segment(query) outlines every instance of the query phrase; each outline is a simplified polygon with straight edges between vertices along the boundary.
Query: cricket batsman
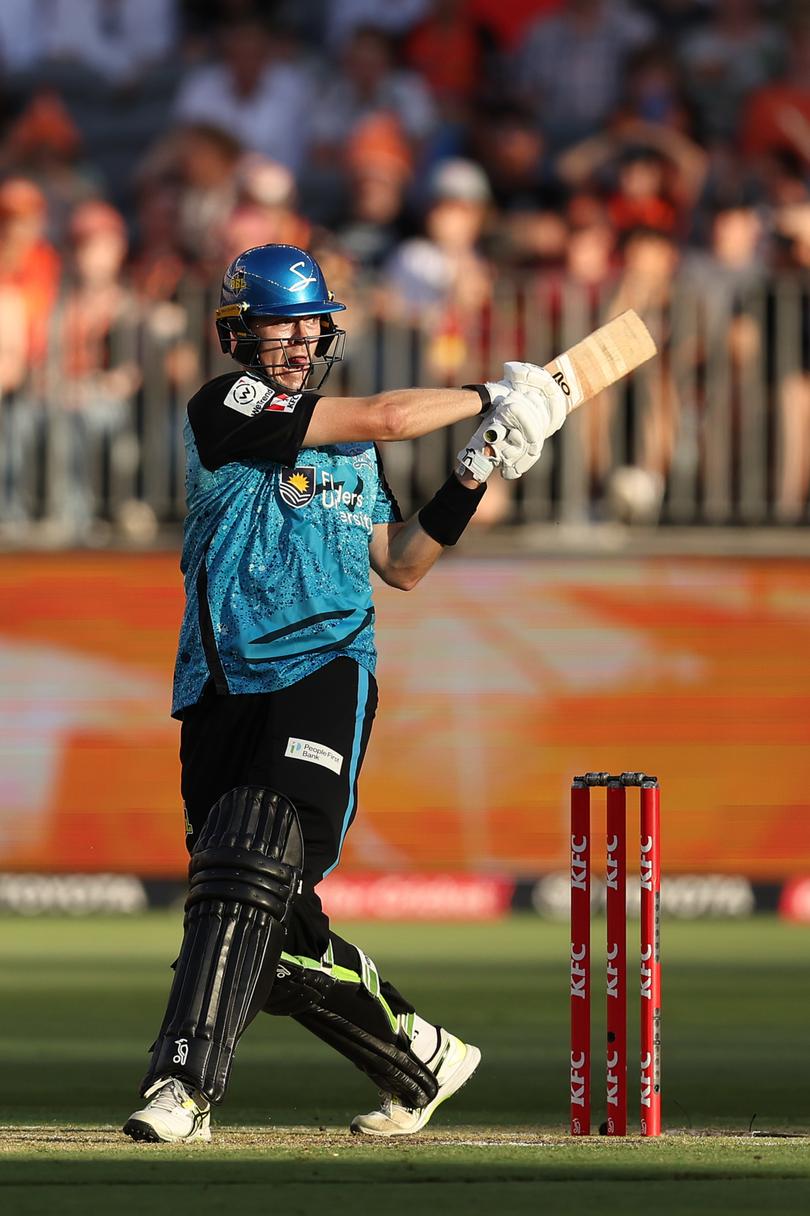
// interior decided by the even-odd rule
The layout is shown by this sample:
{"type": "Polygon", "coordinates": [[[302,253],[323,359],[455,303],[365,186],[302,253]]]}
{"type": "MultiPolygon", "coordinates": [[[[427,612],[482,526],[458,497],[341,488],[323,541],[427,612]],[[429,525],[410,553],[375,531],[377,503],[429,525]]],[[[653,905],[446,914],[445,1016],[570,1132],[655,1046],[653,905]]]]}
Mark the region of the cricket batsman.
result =
{"type": "Polygon", "coordinates": [[[377,706],[371,568],[390,586],[409,591],[427,574],[446,546],[455,545],[475,512],[494,469],[510,480],[525,474],[567,415],[565,396],[548,373],[528,363],[507,363],[503,381],[457,389],[402,389],[354,399],[320,392],[331,369],[342,357],[345,333],[334,321],[345,306],[332,298],[319,265],[303,248],[267,244],[241,253],[225,272],[216,324],[222,348],[239,367],[206,383],[188,403],[185,433],[188,508],[181,565],[186,597],[174,678],[173,715],[181,721],[181,782],[190,862],[183,939],[164,1016],[141,1089],[142,1103],[122,1129],[138,1141],[181,1142],[210,1139],[211,1109],[226,1093],[237,1042],[259,1012],[292,1017],[362,1070],[382,1094],[378,1108],[352,1119],[351,1132],[383,1137],[407,1135],[423,1129],[438,1106],[469,1080],[480,1062],[480,1050],[423,1016],[379,971],[372,959],[332,930],[317,893],[318,884],[337,864],[357,807],[357,785],[377,706]],[[447,481],[418,513],[404,521],[385,478],[376,442],[415,438],[466,419],[474,419],[474,432],[447,481]]]}

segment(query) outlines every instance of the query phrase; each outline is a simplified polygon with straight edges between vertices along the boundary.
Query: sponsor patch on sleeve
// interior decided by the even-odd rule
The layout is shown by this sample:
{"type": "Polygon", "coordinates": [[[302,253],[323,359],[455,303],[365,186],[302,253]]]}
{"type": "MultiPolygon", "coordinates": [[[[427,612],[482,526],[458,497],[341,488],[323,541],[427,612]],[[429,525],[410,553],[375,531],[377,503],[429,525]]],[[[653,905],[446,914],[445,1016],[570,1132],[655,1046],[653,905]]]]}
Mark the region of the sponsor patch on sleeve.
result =
{"type": "Polygon", "coordinates": [[[272,387],[249,375],[243,375],[235,382],[224,399],[225,406],[243,414],[248,417],[253,417],[264,411],[288,413],[292,413],[302,394],[289,394],[274,391],[272,387]]]}
{"type": "Polygon", "coordinates": [[[272,412],[276,412],[293,413],[296,404],[301,400],[302,393],[293,394],[289,394],[274,392],[269,401],[263,408],[272,412]]]}

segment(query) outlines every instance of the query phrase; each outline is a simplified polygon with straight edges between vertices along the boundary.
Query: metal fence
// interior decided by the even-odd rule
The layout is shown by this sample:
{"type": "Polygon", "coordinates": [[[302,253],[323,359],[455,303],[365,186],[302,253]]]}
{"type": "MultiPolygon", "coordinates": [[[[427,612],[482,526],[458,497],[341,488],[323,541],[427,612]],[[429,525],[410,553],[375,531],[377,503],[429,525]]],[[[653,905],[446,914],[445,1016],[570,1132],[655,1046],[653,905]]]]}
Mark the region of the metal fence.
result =
{"type": "MultiPolygon", "coordinates": [[[[499,376],[503,361],[514,357],[541,363],[568,347],[629,303],[635,303],[656,337],[661,355],[631,378],[573,414],[530,475],[509,487],[502,482],[493,498],[492,523],[582,522],[616,519],[632,524],[741,525],[807,522],[810,481],[810,278],[792,276],[750,282],[683,275],[668,285],[664,300],[622,299],[614,284],[599,291],[547,277],[501,278],[485,308],[473,315],[412,324],[384,318],[372,307],[372,290],[358,291],[348,316],[348,357],[328,385],[331,392],[356,396],[409,385],[456,384],[499,376]]],[[[177,300],[147,307],[134,296],[99,345],[98,364],[75,372],[57,308],[46,358],[0,397],[0,528],[4,536],[26,536],[36,528],[66,543],[123,529],[133,537],[148,537],[156,525],[180,521],[184,510],[182,423],[186,401],[204,379],[234,366],[215,347],[212,321],[215,293],[188,283],[177,300]]],[[[421,504],[444,478],[469,431],[469,423],[421,439],[386,447],[386,469],[406,513],[421,504]]]]}

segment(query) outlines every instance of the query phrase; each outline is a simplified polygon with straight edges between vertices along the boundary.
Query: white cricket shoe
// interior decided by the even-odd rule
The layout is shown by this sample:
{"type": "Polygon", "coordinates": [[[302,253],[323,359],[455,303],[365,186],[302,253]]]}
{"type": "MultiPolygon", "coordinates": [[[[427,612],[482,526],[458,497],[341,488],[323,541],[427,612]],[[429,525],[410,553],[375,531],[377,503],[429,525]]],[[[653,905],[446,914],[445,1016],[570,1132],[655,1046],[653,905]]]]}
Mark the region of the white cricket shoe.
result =
{"type": "Polygon", "coordinates": [[[480,1050],[440,1028],[440,1038],[439,1047],[435,1055],[427,1065],[434,1073],[438,1082],[438,1092],[429,1104],[420,1109],[406,1107],[390,1094],[380,1090],[381,1104],[380,1109],[357,1116],[351,1122],[350,1131],[355,1134],[364,1134],[386,1137],[412,1134],[424,1128],[439,1105],[454,1094],[470,1079],[482,1059],[480,1050]]]}
{"type": "Polygon", "coordinates": [[[176,1078],[162,1078],[153,1084],[143,1096],[149,1100],[143,1108],[134,1112],[121,1129],[135,1141],[185,1143],[197,1140],[210,1141],[210,1105],[198,1091],[191,1090],[181,1081],[176,1078]]]}

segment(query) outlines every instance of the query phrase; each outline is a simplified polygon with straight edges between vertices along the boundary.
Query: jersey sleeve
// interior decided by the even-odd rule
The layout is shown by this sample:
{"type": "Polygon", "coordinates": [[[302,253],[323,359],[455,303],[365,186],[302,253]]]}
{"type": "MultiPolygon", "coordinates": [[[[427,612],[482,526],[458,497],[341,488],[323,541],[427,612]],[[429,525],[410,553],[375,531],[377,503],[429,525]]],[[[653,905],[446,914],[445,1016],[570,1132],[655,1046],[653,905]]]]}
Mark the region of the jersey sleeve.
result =
{"type": "Polygon", "coordinates": [[[244,373],[222,377],[208,383],[188,402],[188,416],[201,462],[208,470],[213,471],[231,462],[248,461],[269,461],[288,467],[294,466],[319,396],[313,393],[288,393],[278,390],[259,376],[244,373]]]}
{"type": "Polygon", "coordinates": [[[375,446],[379,478],[378,489],[371,517],[374,524],[401,522],[403,518],[399,505],[386,477],[380,452],[376,445],[375,446]]]}

